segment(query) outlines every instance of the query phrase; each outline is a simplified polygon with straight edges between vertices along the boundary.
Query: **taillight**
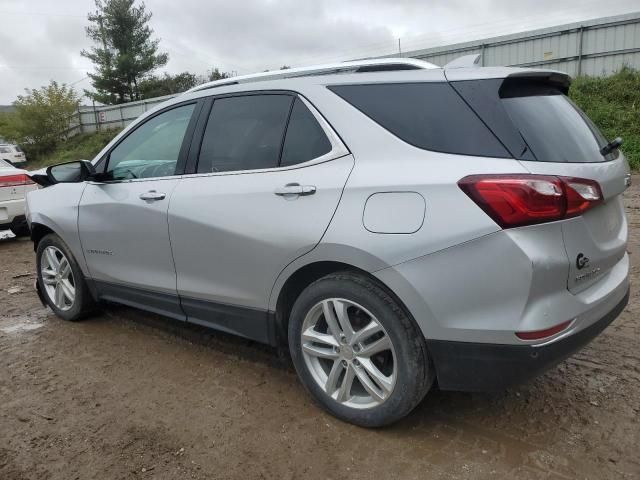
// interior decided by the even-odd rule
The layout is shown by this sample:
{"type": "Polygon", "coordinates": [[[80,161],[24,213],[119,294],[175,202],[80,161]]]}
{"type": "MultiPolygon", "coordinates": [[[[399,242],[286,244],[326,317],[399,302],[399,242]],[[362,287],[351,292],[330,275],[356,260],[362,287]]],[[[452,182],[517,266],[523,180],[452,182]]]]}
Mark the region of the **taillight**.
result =
{"type": "Polygon", "coordinates": [[[24,174],[14,174],[16,175],[0,176],[0,187],[9,187],[22,186],[29,185],[34,183],[28,175],[24,174]]]}
{"type": "Polygon", "coordinates": [[[580,215],[603,201],[599,184],[592,180],[566,177],[526,174],[500,174],[498,175],[472,175],[464,178],[458,182],[459,187],[502,228],[510,228],[559,220],[580,215]]]}

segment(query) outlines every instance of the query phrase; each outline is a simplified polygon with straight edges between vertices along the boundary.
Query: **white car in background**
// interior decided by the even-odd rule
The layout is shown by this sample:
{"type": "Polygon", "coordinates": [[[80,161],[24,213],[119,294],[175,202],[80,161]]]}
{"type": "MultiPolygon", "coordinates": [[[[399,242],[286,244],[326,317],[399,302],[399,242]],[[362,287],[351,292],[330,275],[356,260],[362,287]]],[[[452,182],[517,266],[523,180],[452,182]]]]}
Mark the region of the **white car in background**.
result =
{"type": "Polygon", "coordinates": [[[25,164],[26,162],[26,155],[18,145],[10,144],[4,144],[0,143],[0,160],[3,160],[15,166],[25,164]]]}
{"type": "Polygon", "coordinates": [[[37,188],[37,184],[33,183],[25,170],[19,169],[4,160],[0,159],[0,230],[10,229],[17,236],[29,236],[29,228],[26,221],[25,212],[25,197],[28,192],[37,188]]]}

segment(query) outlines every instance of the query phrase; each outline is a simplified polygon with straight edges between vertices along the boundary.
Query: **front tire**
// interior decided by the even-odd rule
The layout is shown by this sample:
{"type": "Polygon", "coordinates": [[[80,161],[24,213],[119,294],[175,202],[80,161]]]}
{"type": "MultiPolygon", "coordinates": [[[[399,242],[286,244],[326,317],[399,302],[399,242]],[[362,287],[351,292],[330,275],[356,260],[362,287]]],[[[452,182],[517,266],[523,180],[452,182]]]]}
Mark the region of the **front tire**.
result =
{"type": "Polygon", "coordinates": [[[340,419],[360,426],[373,427],[388,425],[407,415],[424,397],[434,380],[434,374],[422,332],[384,288],[375,281],[357,273],[341,272],[323,277],[306,288],[295,302],[290,317],[288,335],[292,360],[302,383],[321,406],[340,419]]]}
{"type": "Polygon", "coordinates": [[[70,321],[79,320],[95,309],[95,304],[86,283],[83,273],[69,249],[57,234],[48,234],[37,244],[36,257],[39,287],[47,304],[57,316],[70,321]]]}

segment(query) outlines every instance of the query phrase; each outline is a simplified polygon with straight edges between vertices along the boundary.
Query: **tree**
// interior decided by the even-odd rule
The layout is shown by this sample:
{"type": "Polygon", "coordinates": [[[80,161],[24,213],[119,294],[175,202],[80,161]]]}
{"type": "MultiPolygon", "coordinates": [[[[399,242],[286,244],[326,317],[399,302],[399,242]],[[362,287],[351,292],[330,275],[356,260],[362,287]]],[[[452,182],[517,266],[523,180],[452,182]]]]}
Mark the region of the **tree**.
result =
{"type": "Polygon", "coordinates": [[[15,111],[4,115],[0,125],[4,137],[22,145],[32,153],[37,154],[46,153],[54,149],[59,142],[67,138],[71,124],[75,118],[78,107],[78,96],[72,87],[52,81],[48,86],[32,90],[26,89],[26,95],[20,95],[14,103],[15,111]]]}
{"type": "Polygon", "coordinates": [[[209,71],[208,74],[208,81],[214,81],[229,78],[231,77],[231,74],[227,72],[222,72],[216,67],[209,71]]]}
{"type": "Polygon", "coordinates": [[[147,12],[143,1],[137,7],[134,0],[96,0],[97,11],[88,15],[89,25],[86,29],[87,36],[96,43],[89,51],[83,50],[80,54],[94,62],[96,72],[88,74],[92,81],[95,92],[84,91],[88,97],[105,104],[123,103],[140,99],[140,91],[138,82],[157,68],[166,65],[169,55],[158,51],[159,40],[151,38],[153,31],[148,24],[152,16],[151,12],[147,12]]]}
{"type": "Polygon", "coordinates": [[[140,95],[143,99],[146,99],[183,92],[192,88],[205,81],[196,75],[188,72],[184,72],[176,75],[171,75],[165,72],[163,76],[150,76],[140,81],[138,86],[140,95]]]}

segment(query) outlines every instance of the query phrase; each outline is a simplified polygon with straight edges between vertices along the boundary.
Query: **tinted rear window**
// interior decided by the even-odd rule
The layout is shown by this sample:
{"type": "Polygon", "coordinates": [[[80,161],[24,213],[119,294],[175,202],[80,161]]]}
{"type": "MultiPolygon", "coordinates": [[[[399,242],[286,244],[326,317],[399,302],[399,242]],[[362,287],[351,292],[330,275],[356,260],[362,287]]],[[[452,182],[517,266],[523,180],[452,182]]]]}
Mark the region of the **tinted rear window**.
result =
{"type": "Polygon", "coordinates": [[[319,157],[331,151],[331,144],[329,140],[313,115],[300,99],[296,99],[294,103],[286,133],[280,166],[287,166],[305,162],[319,157]]]}
{"type": "Polygon", "coordinates": [[[566,95],[568,85],[546,79],[535,79],[512,77],[505,79],[493,79],[451,82],[453,86],[508,149],[516,159],[531,161],[560,162],[598,162],[616,158],[619,152],[615,151],[603,158],[599,151],[607,142],[594,124],[566,95]]]}
{"type": "Polygon", "coordinates": [[[198,173],[204,173],[274,168],[278,166],[282,142],[293,98],[288,95],[250,95],[215,99],[203,138],[197,169],[198,173]]]}
{"type": "Polygon", "coordinates": [[[607,143],[597,129],[581,110],[566,96],[558,92],[540,95],[515,96],[501,99],[508,114],[538,161],[553,162],[598,162],[606,159],[600,154],[600,149],[607,143]]]}
{"type": "Polygon", "coordinates": [[[512,157],[498,140],[448,83],[406,83],[404,84],[375,84],[330,86],[331,90],[386,129],[404,141],[419,148],[446,153],[495,157],[512,157]]]}

